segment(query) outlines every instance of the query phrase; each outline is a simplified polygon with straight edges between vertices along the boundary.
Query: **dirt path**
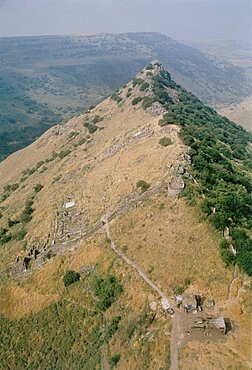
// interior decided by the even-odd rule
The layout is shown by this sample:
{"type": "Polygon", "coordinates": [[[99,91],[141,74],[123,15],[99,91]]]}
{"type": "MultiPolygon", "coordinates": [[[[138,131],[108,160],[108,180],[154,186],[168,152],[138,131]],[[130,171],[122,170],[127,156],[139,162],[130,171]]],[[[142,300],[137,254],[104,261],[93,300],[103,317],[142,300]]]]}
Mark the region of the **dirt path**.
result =
{"type": "MultiPolygon", "coordinates": [[[[73,250],[78,246],[78,241],[94,236],[100,229],[104,229],[107,237],[110,241],[110,246],[113,251],[130,266],[134,269],[141,278],[160,298],[162,307],[166,309],[174,309],[168,297],[166,295],[156,284],[152,282],[140,268],[139,266],[132,261],[121,251],[117,248],[110,235],[109,222],[115,218],[136,207],[138,203],[163,190],[165,186],[165,182],[159,182],[152,188],[141,194],[137,193],[127,197],[121,201],[113,212],[105,216],[100,220],[98,220],[91,230],[84,234],[79,238],[68,243],[62,244],[56,244],[50,248],[50,252],[56,255],[60,255],[73,250]]],[[[40,254],[34,262],[32,269],[25,271],[22,264],[16,264],[10,265],[7,269],[0,271],[0,277],[9,274],[13,277],[23,277],[27,276],[35,270],[40,268],[47,263],[45,256],[48,251],[40,254]]],[[[178,338],[179,316],[176,312],[175,314],[171,316],[172,323],[171,344],[170,350],[171,360],[171,370],[178,370],[178,338]]],[[[102,350],[102,369],[109,370],[106,353],[106,349],[105,346],[102,350]]]]}
{"type": "MultiPolygon", "coordinates": [[[[157,285],[152,282],[139,267],[139,266],[129,259],[126,255],[116,248],[116,246],[112,239],[110,234],[108,217],[107,216],[102,219],[102,223],[103,223],[106,236],[110,242],[110,246],[113,251],[130,266],[131,266],[144,281],[149,286],[157,293],[161,300],[161,305],[164,301],[167,309],[168,306],[173,309],[172,305],[168,297],[163,293],[161,289],[157,287],[157,285]]],[[[178,370],[178,324],[179,316],[175,313],[172,317],[172,323],[171,344],[170,348],[171,358],[171,363],[170,370],[178,370]]]]}

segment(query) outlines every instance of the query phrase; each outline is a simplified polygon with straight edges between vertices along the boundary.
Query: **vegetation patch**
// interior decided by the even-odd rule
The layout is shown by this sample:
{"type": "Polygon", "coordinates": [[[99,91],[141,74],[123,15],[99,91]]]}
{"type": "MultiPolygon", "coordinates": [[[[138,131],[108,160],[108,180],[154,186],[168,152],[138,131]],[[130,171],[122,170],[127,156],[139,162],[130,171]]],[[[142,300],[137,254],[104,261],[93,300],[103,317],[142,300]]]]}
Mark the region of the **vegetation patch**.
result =
{"type": "Polygon", "coordinates": [[[141,86],[144,82],[144,80],[140,78],[134,78],[132,82],[133,82],[133,87],[137,86],[137,85],[141,86]]]}
{"type": "Polygon", "coordinates": [[[67,150],[63,150],[58,153],[58,157],[61,159],[65,158],[67,156],[71,153],[71,150],[69,149],[65,149],[67,150]]]}
{"type": "Polygon", "coordinates": [[[91,280],[91,288],[94,294],[97,298],[96,306],[100,311],[104,311],[108,308],[110,307],[117,297],[122,291],[122,288],[116,277],[112,276],[110,276],[103,278],[96,276],[91,280]]]}
{"type": "Polygon", "coordinates": [[[137,98],[133,98],[132,101],[132,105],[136,105],[140,102],[141,102],[143,98],[141,97],[135,97],[137,98]]]}
{"type": "Polygon", "coordinates": [[[121,98],[117,92],[115,92],[115,93],[111,95],[111,99],[117,102],[118,103],[120,103],[122,100],[122,96],[121,98]]]}
{"type": "Polygon", "coordinates": [[[160,145],[166,147],[172,144],[172,142],[170,138],[168,137],[164,137],[160,139],[159,142],[160,145]]]}
{"type": "Polygon", "coordinates": [[[23,226],[22,228],[14,233],[13,234],[12,239],[13,237],[13,241],[14,240],[20,241],[24,239],[27,233],[27,232],[23,226]]]}
{"type": "Polygon", "coordinates": [[[150,184],[143,180],[139,180],[136,185],[138,189],[139,187],[143,193],[144,192],[148,190],[150,186],[150,184]]]}
{"type": "Polygon", "coordinates": [[[118,329],[119,325],[120,320],[121,322],[121,316],[117,316],[113,317],[107,326],[105,330],[104,339],[107,343],[111,338],[114,334],[115,334],[118,329]]]}
{"type": "Polygon", "coordinates": [[[2,245],[8,243],[12,238],[12,236],[6,232],[8,232],[9,231],[5,228],[0,228],[0,245],[2,245]]]}
{"type": "Polygon", "coordinates": [[[220,250],[221,256],[225,264],[231,264],[236,263],[242,270],[251,276],[252,251],[250,239],[248,233],[252,226],[251,217],[251,207],[252,203],[251,192],[252,188],[251,181],[248,175],[248,168],[251,168],[251,149],[248,144],[252,141],[252,135],[241,127],[233,123],[226,118],[220,116],[211,108],[206,106],[192,94],[184,90],[172,80],[168,72],[162,72],[154,78],[154,95],[167,111],[159,123],[162,127],[173,122],[181,126],[180,135],[184,143],[191,148],[189,153],[192,161],[193,176],[197,181],[197,185],[188,182],[184,194],[190,201],[205,198],[200,201],[203,212],[207,214],[209,220],[213,227],[221,231],[228,226],[234,239],[233,243],[237,249],[237,254],[231,257],[231,249],[222,243],[220,250]],[[173,104],[165,92],[166,86],[177,91],[179,99],[178,104],[173,104]],[[239,242],[235,241],[238,236],[239,242]],[[239,233],[234,232],[239,229],[239,233]]]}
{"type": "Polygon", "coordinates": [[[84,123],[84,127],[85,127],[87,128],[89,133],[92,134],[97,131],[98,127],[92,123],[88,122],[86,122],[84,123]]]}
{"type": "Polygon", "coordinates": [[[149,97],[147,96],[143,98],[142,101],[142,108],[145,110],[150,107],[151,107],[154,102],[156,101],[154,97],[149,97]]]}
{"type": "Polygon", "coordinates": [[[149,87],[149,83],[145,81],[145,82],[142,83],[140,87],[140,91],[144,91],[149,87]]]}
{"type": "Polygon", "coordinates": [[[92,120],[91,122],[92,124],[96,124],[102,121],[104,118],[98,115],[96,115],[92,120]]]}
{"type": "Polygon", "coordinates": [[[16,184],[6,184],[3,188],[3,192],[0,198],[1,201],[3,201],[7,199],[11,194],[13,192],[19,188],[19,184],[15,183],[16,184]]]}
{"type": "Polygon", "coordinates": [[[20,221],[24,223],[28,223],[31,220],[33,211],[34,211],[32,207],[34,202],[32,198],[28,198],[25,204],[25,207],[20,217],[20,221]]]}
{"type": "Polygon", "coordinates": [[[40,192],[43,188],[44,187],[40,184],[36,184],[34,188],[35,193],[36,193],[40,192]]]}
{"type": "Polygon", "coordinates": [[[112,369],[117,365],[120,360],[121,357],[120,354],[116,354],[114,355],[109,358],[109,364],[111,369],[112,369]]]}
{"type": "Polygon", "coordinates": [[[63,278],[64,286],[66,287],[73,284],[74,283],[80,280],[80,275],[79,273],[72,270],[70,270],[66,272],[63,278]]]}
{"type": "Polygon", "coordinates": [[[81,298],[73,303],[68,299],[63,299],[56,303],[52,304],[48,307],[40,312],[18,320],[9,320],[0,315],[0,328],[1,332],[0,345],[1,368],[6,369],[25,369],[29,363],[29,369],[54,369],[58,370],[77,369],[99,369],[101,360],[100,349],[102,343],[99,317],[91,313],[93,309],[92,305],[87,306],[86,302],[91,300],[90,296],[84,296],[80,294],[81,298]]]}

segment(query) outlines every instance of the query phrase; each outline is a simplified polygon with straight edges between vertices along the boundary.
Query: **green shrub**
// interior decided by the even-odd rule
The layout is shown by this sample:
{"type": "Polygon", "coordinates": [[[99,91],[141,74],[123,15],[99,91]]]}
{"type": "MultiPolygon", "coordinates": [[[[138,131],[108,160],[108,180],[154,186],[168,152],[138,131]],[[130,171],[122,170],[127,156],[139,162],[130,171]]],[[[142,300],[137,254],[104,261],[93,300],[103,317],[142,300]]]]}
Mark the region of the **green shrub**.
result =
{"type": "Polygon", "coordinates": [[[109,364],[111,368],[112,368],[117,365],[120,360],[121,357],[120,354],[116,354],[114,355],[109,358],[109,364]]]}
{"type": "Polygon", "coordinates": [[[121,319],[121,316],[116,316],[114,317],[113,317],[106,328],[104,338],[104,339],[107,343],[110,339],[118,329],[118,326],[121,319]]]}
{"type": "Polygon", "coordinates": [[[24,223],[28,223],[31,219],[33,211],[32,204],[33,206],[33,201],[32,199],[28,199],[26,202],[25,207],[21,215],[20,220],[20,221],[24,223]]]}
{"type": "Polygon", "coordinates": [[[16,182],[15,184],[8,184],[3,187],[4,192],[6,192],[10,193],[14,191],[19,188],[19,186],[16,182]]]}
{"type": "Polygon", "coordinates": [[[133,87],[135,87],[137,85],[141,86],[144,82],[144,80],[140,78],[134,78],[133,81],[133,87]]]}
{"type": "Polygon", "coordinates": [[[80,280],[80,274],[72,270],[68,270],[65,274],[63,278],[64,285],[65,287],[69,286],[74,283],[80,280]]]}
{"type": "Polygon", "coordinates": [[[92,134],[98,129],[97,126],[94,125],[94,124],[87,122],[85,122],[84,124],[84,128],[85,126],[88,130],[90,134],[92,134]]]}
{"type": "Polygon", "coordinates": [[[5,228],[0,228],[0,245],[2,245],[8,243],[12,238],[13,237],[9,234],[7,234],[8,230],[5,228]]]}
{"type": "Polygon", "coordinates": [[[119,103],[123,100],[122,99],[118,94],[116,91],[114,94],[112,94],[110,98],[118,103],[119,103]]]}
{"type": "Polygon", "coordinates": [[[99,310],[104,311],[109,307],[110,307],[117,297],[122,290],[121,286],[115,277],[111,276],[105,277],[107,278],[102,278],[95,276],[91,281],[91,288],[93,292],[98,299],[98,301],[96,305],[99,310]]]}
{"type": "Polygon", "coordinates": [[[158,123],[161,127],[169,124],[173,124],[174,123],[174,119],[173,115],[169,113],[166,113],[164,114],[162,119],[160,119],[158,123]]]}
{"type": "Polygon", "coordinates": [[[159,142],[160,145],[166,147],[172,144],[172,142],[170,138],[168,137],[164,137],[160,139],[159,142]]]}
{"type": "Polygon", "coordinates": [[[154,69],[154,67],[151,63],[146,66],[146,70],[150,70],[154,69]]]}
{"type": "Polygon", "coordinates": [[[234,264],[235,260],[235,257],[232,252],[228,249],[226,249],[222,248],[221,251],[221,257],[223,262],[227,267],[233,264],[234,264]]]}
{"type": "Polygon", "coordinates": [[[229,223],[227,215],[224,213],[218,212],[216,213],[212,213],[209,217],[209,219],[213,226],[218,230],[223,230],[229,223]]]}
{"type": "Polygon", "coordinates": [[[150,107],[151,107],[151,106],[155,101],[156,100],[152,97],[144,97],[142,101],[142,108],[145,110],[150,107]]]}
{"type": "Polygon", "coordinates": [[[25,236],[27,233],[25,229],[23,228],[21,229],[15,233],[13,235],[13,239],[15,240],[19,240],[17,241],[23,240],[25,236]]]}
{"type": "Polygon", "coordinates": [[[92,124],[96,124],[102,121],[104,118],[98,115],[96,115],[92,120],[91,122],[92,124]]]}
{"type": "Polygon", "coordinates": [[[132,101],[132,105],[135,105],[142,101],[143,98],[141,97],[135,97],[137,98],[133,98],[132,101]]]}
{"type": "Polygon", "coordinates": [[[239,250],[236,257],[237,264],[241,269],[241,270],[245,272],[250,276],[252,276],[252,250],[239,250]]]}
{"type": "Polygon", "coordinates": [[[70,133],[68,136],[69,139],[72,139],[79,135],[79,132],[73,131],[71,132],[70,133]]]}
{"type": "Polygon", "coordinates": [[[148,190],[150,186],[151,185],[146,182],[147,181],[142,180],[139,180],[136,185],[138,189],[139,187],[143,193],[144,192],[148,190]]]}
{"type": "Polygon", "coordinates": [[[2,245],[8,243],[10,240],[11,242],[12,236],[8,234],[4,234],[4,235],[0,237],[0,245],[2,245]]]}
{"type": "Polygon", "coordinates": [[[144,82],[140,87],[140,91],[144,91],[149,87],[149,83],[148,82],[144,82]]]}
{"type": "Polygon", "coordinates": [[[65,149],[67,150],[63,150],[58,153],[58,157],[61,159],[62,159],[67,156],[71,153],[71,150],[69,149],[65,149]]]}
{"type": "Polygon", "coordinates": [[[36,193],[40,192],[43,188],[44,187],[40,184],[36,184],[34,188],[34,190],[36,193]]]}
{"type": "Polygon", "coordinates": [[[40,173],[44,173],[48,168],[47,166],[43,166],[41,169],[40,173]]]}
{"type": "Polygon", "coordinates": [[[21,222],[18,220],[11,220],[9,217],[8,219],[8,227],[10,228],[15,225],[19,223],[21,222]]]}

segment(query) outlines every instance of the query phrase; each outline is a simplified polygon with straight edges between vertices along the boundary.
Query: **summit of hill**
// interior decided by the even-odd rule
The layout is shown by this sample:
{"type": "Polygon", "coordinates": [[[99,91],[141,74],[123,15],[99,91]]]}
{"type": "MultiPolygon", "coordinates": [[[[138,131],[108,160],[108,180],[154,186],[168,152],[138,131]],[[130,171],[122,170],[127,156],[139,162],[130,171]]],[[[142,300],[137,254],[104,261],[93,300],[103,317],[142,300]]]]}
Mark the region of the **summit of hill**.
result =
{"type": "Polygon", "coordinates": [[[11,155],[0,163],[1,178],[0,229],[0,273],[1,279],[0,326],[4,336],[0,349],[5,368],[44,368],[67,369],[72,368],[105,369],[115,366],[120,369],[188,368],[188,362],[193,369],[222,367],[249,368],[249,277],[251,273],[251,241],[250,237],[251,183],[249,175],[251,150],[251,135],[239,126],[222,117],[174,81],[159,61],[154,60],[125,85],[99,104],[65,123],[51,128],[29,146],[11,155]],[[225,322],[225,335],[220,331],[194,331],[193,315],[189,317],[176,302],[179,296],[198,298],[197,325],[208,325],[210,319],[225,322]]]}

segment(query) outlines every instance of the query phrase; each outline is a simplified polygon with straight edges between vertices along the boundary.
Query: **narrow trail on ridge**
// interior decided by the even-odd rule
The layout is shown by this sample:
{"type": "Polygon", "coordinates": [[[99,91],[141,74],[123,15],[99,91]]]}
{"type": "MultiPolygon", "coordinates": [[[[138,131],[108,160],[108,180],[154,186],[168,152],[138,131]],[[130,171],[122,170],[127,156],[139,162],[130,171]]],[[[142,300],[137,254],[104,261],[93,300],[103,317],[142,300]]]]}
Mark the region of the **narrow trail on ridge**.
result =
{"type": "MultiPolygon", "coordinates": [[[[132,261],[122,252],[117,248],[114,242],[111,237],[109,226],[108,216],[105,216],[102,220],[104,230],[107,238],[110,242],[110,248],[122,259],[130,266],[133,268],[146,284],[156,292],[161,300],[161,304],[166,310],[170,310],[170,312],[174,313],[173,307],[169,300],[167,296],[156,284],[152,282],[140,268],[139,266],[132,261]]],[[[171,315],[172,324],[171,341],[170,349],[171,357],[171,363],[170,370],[178,370],[178,320],[179,318],[176,313],[171,315]]]]}

